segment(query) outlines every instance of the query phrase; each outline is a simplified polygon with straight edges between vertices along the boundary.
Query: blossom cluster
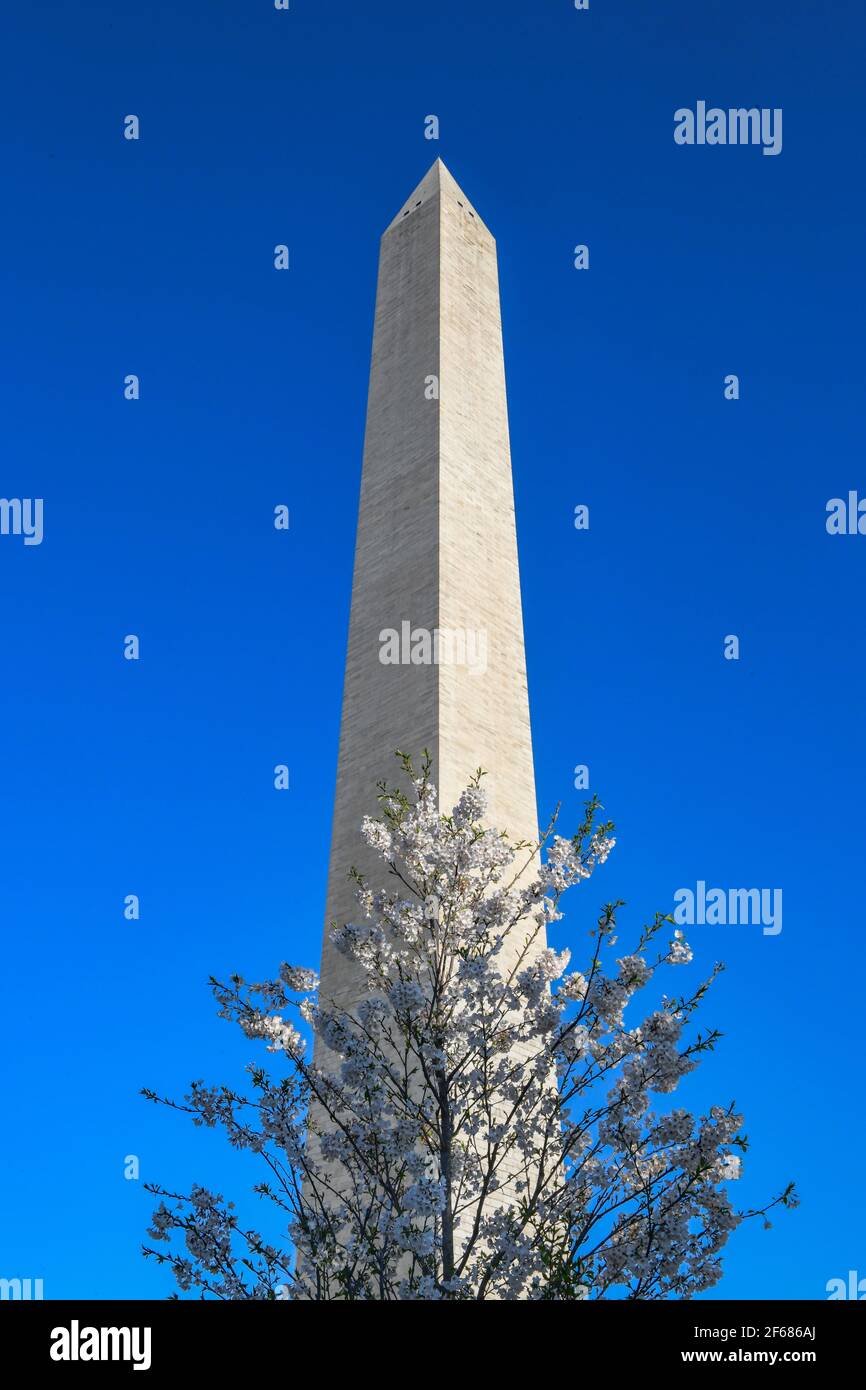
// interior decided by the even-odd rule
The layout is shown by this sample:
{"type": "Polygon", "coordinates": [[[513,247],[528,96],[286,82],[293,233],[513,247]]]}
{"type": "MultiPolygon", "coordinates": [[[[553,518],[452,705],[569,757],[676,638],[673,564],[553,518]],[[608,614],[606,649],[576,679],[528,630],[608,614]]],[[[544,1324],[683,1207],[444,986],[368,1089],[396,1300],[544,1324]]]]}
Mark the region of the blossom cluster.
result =
{"type": "MultiPolygon", "coordinates": [[[[240,976],[214,987],[220,1013],[281,1058],[278,1078],[254,1066],[252,1097],[196,1083],[181,1106],[197,1124],[223,1127],[232,1145],[261,1154],[269,1171],[256,1191],[269,1201],[278,1231],[270,1241],[241,1227],[232,1207],[204,1189],[161,1196],[150,1235],[168,1248],[145,1252],[171,1264],[180,1289],[214,1297],[385,1300],[688,1298],[712,1286],[721,1276],[720,1251],[745,1214],[732,1207],[727,1185],[739,1176],[746,1143],[736,1110],[711,1106],[703,1117],[652,1103],[672,1094],[719,1037],[715,1032],[688,1037],[708,981],[679,998],[660,996],[637,1023],[630,1019],[636,995],[654,988],[659,971],[691,964],[692,951],[669,917],[658,913],[631,950],[606,969],[605,950],[615,944],[620,903],[608,903],[592,927],[579,969],[571,964],[575,944],[547,943],[562,927],[561,899],[604,864],[615,843],[610,823],[599,823],[596,800],[571,839],[550,833],[534,845],[519,845],[486,824],[486,800],[480,774],[443,816],[427,761],[419,772],[404,758],[409,790],[382,788],[379,817],[364,819],[362,836],[387,870],[377,888],[357,874],[358,917],[333,929],[333,941],[358,973],[357,1003],[349,1010],[319,996],[314,972],[283,963],[277,980],[248,985],[240,976]],[[313,1060],[305,1052],[304,1029],[315,1035],[313,1060]]],[[[760,1211],[796,1200],[790,1187],[760,1211]]]]}

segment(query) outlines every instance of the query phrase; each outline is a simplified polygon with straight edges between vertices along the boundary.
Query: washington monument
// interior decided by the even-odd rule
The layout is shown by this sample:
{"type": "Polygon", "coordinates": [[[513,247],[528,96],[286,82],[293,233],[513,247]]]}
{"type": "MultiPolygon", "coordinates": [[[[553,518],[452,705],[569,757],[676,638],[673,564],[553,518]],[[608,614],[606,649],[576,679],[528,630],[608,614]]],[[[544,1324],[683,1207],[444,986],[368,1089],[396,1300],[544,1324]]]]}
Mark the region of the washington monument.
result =
{"type": "Polygon", "coordinates": [[[363,815],[376,813],[376,783],[400,774],[393,753],[401,748],[418,761],[423,748],[430,751],[441,811],[449,811],[479,765],[485,769],[490,823],[516,839],[536,840],[537,818],[526,675],[495,240],[478,213],[439,159],[382,235],[329,873],[320,998],[352,1009],[364,985],[361,973],[330,942],[330,925],[355,919],[358,910],[348,873],[353,864],[365,872],[370,861],[359,831],[363,815]]]}

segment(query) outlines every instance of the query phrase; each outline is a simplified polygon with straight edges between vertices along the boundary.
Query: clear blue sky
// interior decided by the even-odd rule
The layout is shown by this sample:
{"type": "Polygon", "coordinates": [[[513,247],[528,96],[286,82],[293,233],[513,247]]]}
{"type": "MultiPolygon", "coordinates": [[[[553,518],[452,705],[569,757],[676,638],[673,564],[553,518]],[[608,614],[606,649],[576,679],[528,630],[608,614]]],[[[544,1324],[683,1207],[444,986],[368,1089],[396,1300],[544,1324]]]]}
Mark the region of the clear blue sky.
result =
{"type": "Polygon", "coordinates": [[[139,1155],[143,1180],[204,1184],[241,1197],[254,1178],[249,1162],[137,1097],[143,1083],[177,1095],[194,1076],[240,1084],[251,1051],[214,1015],[205,980],[234,970],[262,979],[283,959],[318,964],[379,235],[437,154],[443,158],[498,238],[539,811],[562,799],[566,826],[581,809],[572,768],[585,762],[621,837],[615,855],[581,902],[586,924],[603,898],[628,899],[621,940],[689,884],[782,887],[785,925],[777,938],[750,927],[696,927],[694,980],[720,956],[729,964],[704,1013],[727,1037],[682,1094],[694,1106],[737,1098],[753,1144],[738,1197],[750,1205],[796,1176],[802,1209],[732,1240],[720,1296],[823,1298],[826,1280],[866,1269],[862,1192],[864,636],[865,538],[826,535],[826,500],[866,486],[863,446],[863,8],[852,0],[822,7],[800,0],[593,0],[586,14],[566,0],[333,3],[207,0],[72,6],[53,1],[9,14],[3,91],[6,434],[0,496],[45,498],[43,545],[0,536],[3,1009],[0,1276],[44,1278],[46,1297],[164,1296],[173,1282],[137,1253],[153,1200],[122,1173],[125,1154],[139,1155]],[[697,102],[784,108],[784,151],[675,146],[672,113],[697,102]],[[141,634],[141,662],[122,660],[122,638],[141,634]],[[288,535],[270,527],[277,502],[292,509],[288,535]],[[123,920],[125,894],[141,894],[141,922],[123,920]],[[141,375],[142,400],[124,402],[123,377],[141,375]],[[292,270],[273,271],[273,246],[290,245],[292,270]],[[574,244],[590,245],[590,272],[572,269],[574,244]],[[140,142],[121,139],[126,114],[141,117],[140,142]],[[741,637],[740,662],[722,659],[725,634],[741,637]],[[272,768],[290,766],[291,791],[273,790],[272,768]],[[571,524],[576,503],[592,508],[588,534],[571,524]],[[741,400],[724,401],[725,374],[740,375],[741,400]],[[425,115],[441,118],[439,143],[424,140],[425,115]]]}

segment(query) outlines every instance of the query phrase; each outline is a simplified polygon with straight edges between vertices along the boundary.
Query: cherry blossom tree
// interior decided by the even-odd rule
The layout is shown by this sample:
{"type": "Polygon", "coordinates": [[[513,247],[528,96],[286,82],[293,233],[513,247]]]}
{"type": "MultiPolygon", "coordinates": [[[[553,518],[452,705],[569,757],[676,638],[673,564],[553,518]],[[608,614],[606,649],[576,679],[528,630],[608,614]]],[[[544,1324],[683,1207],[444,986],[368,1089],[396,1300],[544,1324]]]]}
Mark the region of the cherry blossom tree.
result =
{"type": "Polygon", "coordinates": [[[401,753],[405,789],[379,784],[379,818],[365,818],[362,835],[387,868],[380,888],[355,871],[357,920],[333,926],[333,941],[359,971],[367,989],[351,1011],[319,998],[314,972],[283,963],[276,981],[211,980],[220,1013],[279,1058],[279,1075],[251,1065],[251,1094],[195,1081],[182,1104],[145,1090],[146,1098],[189,1114],[196,1125],[223,1128],[232,1146],[259,1154],[265,1171],[255,1190],[269,1205],[281,1238],[269,1240],[243,1222],[231,1202],[200,1186],[185,1194],[150,1186],[160,1199],[144,1254],[170,1266],[182,1293],[222,1299],[399,1300],[502,1300],[686,1299],[717,1284],[722,1272],[720,1253],[739,1222],[797,1202],[792,1184],[759,1210],[737,1211],[727,1193],[748,1144],[734,1106],[711,1106],[699,1117],[664,1101],[719,1039],[718,1031],[696,1031],[695,1014],[720,965],[690,995],[663,995],[638,1024],[626,1019],[636,996],[661,974],[692,961],[693,953],[669,915],[657,914],[629,951],[607,966],[623,903],[606,904],[591,929],[582,968],[571,968],[571,950],[546,944],[562,931],[561,899],[602,865],[616,842],[595,798],[571,839],[555,834],[556,817],[538,844],[518,843],[484,824],[486,800],[480,771],[449,815],[440,815],[428,756],[419,770],[401,753]],[[304,1033],[316,1037],[315,1059],[308,1055],[304,1033]]]}

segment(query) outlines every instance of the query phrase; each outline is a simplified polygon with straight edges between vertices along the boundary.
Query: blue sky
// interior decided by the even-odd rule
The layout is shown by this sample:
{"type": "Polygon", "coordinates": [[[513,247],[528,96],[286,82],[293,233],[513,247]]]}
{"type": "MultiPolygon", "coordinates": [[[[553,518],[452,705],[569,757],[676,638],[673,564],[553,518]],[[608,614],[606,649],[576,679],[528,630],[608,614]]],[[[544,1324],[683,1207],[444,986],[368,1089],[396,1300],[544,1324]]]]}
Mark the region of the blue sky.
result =
{"type": "Polygon", "coordinates": [[[732,1239],[719,1297],[824,1298],[826,1281],[866,1267],[862,1186],[863,813],[866,536],[828,537],[826,501],[866,487],[863,462],[862,7],[759,0],[594,1],[584,14],[566,0],[339,3],[184,0],[129,7],[93,0],[84,11],[55,2],[16,11],[7,24],[9,71],[2,90],[7,205],[0,268],[7,311],[2,496],[45,498],[44,543],[0,536],[1,631],[0,887],[4,956],[0,1276],[44,1278],[46,1297],[164,1297],[173,1284],[137,1253],[153,1200],[122,1173],[125,1154],[140,1156],[142,1179],[244,1194],[254,1170],[221,1143],[138,1099],[140,1085],[179,1095],[194,1076],[240,1084],[251,1050],[215,1017],[205,981],[234,969],[262,979],[283,959],[318,963],[379,236],[436,155],[444,159],[498,239],[528,662],[540,814],[562,800],[564,826],[581,810],[572,769],[583,762],[619,831],[618,848],[572,918],[577,940],[603,898],[627,898],[622,942],[685,884],[782,887],[785,926],[775,938],[754,927],[695,927],[695,982],[720,957],[728,964],[704,1011],[726,1040],[681,1093],[692,1107],[737,1099],[753,1144],[737,1197],[752,1205],[796,1177],[802,1208],[732,1239]],[[784,109],[784,151],[675,146],[673,111],[697,103],[784,109]],[[142,660],[122,660],[122,638],[140,633],[142,660]],[[123,401],[123,376],[140,374],[141,401],[123,401]],[[290,245],[292,270],[273,271],[273,246],[290,245]],[[123,920],[125,894],[141,895],[141,921],[123,920]],[[290,765],[291,791],[273,790],[274,764],[290,765]],[[574,244],[590,245],[590,271],[572,269],[574,244]],[[278,502],[291,507],[290,532],[271,529],[278,502]],[[741,637],[740,662],[722,659],[725,634],[741,637]],[[126,114],[141,116],[141,140],[121,138],[126,114]],[[574,531],[576,504],[590,505],[590,531],[574,531]],[[740,400],[723,399],[726,374],[740,375],[740,400]],[[423,139],[429,113],[442,122],[439,142],[423,139]]]}

